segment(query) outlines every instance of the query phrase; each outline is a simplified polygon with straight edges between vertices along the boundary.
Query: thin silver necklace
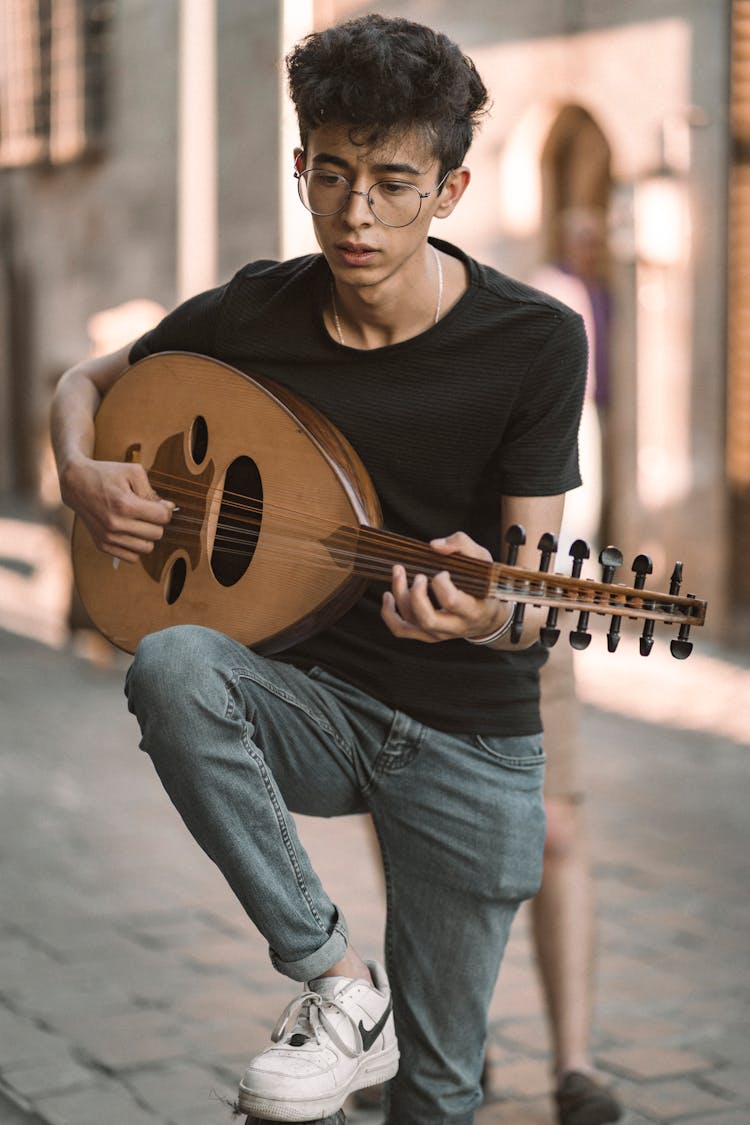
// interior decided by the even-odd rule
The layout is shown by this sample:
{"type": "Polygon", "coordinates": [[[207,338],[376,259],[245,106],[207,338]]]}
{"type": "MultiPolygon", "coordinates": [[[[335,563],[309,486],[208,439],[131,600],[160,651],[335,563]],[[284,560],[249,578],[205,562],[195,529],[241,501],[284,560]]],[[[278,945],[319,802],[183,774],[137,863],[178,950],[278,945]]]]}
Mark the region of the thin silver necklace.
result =
{"type": "MultiPolygon", "coordinates": [[[[439,320],[441,311],[443,294],[443,271],[440,256],[433,244],[429,244],[432,250],[437,269],[438,287],[437,300],[435,314],[433,324],[437,324],[439,320]]],[[[343,346],[345,343],[336,304],[335,295],[335,286],[332,278],[330,288],[333,319],[339,343],[343,346]]]]}

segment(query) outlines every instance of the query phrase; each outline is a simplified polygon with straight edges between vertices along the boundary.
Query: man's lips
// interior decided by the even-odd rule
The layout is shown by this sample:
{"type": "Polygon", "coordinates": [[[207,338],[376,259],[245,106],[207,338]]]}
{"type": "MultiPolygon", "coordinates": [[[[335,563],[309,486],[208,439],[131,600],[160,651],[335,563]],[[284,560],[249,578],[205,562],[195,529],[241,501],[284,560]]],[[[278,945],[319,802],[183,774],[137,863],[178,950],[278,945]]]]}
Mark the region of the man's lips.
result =
{"type": "Polygon", "coordinates": [[[347,243],[337,244],[337,250],[345,261],[351,265],[359,265],[366,264],[372,261],[379,251],[366,245],[347,243]]]}

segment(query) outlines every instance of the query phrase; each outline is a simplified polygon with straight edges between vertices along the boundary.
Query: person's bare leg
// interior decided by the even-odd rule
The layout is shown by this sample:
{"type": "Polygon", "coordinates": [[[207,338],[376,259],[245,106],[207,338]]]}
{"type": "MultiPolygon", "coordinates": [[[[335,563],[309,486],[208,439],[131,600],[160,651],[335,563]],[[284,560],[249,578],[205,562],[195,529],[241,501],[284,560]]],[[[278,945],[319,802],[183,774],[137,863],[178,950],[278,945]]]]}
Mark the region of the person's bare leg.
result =
{"type": "Polygon", "coordinates": [[[589,1044],[594,988],[595,954],[595,902],[583,808],[580,803],[562,798],[548,798],[546,802],[548,827],[541,889],[531,904],[532,930],[537,960],[545,997],[555,1057],[555,1067],[558,1078],[570,1071],[593,1072],[589,1044]]]}

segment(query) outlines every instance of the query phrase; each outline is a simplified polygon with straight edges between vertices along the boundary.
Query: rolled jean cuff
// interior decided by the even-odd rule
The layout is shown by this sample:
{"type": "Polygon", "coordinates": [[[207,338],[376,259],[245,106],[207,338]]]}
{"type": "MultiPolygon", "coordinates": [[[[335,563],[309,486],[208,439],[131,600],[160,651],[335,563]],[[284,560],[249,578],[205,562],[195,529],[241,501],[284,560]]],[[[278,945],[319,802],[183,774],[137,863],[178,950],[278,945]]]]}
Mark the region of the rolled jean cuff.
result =
{"type": "Polygon", "coordinates": [[[348,947],[348,932],[345,920],[339,910],[338,918],[332,934],[318,950],[296,961],[283,961],[273,950],[269,949],[271,961],[275,969],[293,980],[305,983],[321,975],[342,959],[348,947]]]}

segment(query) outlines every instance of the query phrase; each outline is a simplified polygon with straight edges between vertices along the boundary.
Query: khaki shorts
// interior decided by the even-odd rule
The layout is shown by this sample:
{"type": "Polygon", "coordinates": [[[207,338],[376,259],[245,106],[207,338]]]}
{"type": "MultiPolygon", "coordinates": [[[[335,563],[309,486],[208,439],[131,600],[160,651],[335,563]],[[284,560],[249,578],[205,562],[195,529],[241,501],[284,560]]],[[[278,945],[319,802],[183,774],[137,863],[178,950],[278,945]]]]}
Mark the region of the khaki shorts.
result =
{"type": "Polygon", "coordinates": [[[557,644],[550,651],[549,659],[541,671],[541,709],[544,747],[547,759],[544,789],[545,797],[581,800],[585,794],[581,757],[581,706],[576,693],[573,652],[565,637],[561,637],[557,644]]]}

